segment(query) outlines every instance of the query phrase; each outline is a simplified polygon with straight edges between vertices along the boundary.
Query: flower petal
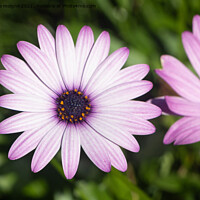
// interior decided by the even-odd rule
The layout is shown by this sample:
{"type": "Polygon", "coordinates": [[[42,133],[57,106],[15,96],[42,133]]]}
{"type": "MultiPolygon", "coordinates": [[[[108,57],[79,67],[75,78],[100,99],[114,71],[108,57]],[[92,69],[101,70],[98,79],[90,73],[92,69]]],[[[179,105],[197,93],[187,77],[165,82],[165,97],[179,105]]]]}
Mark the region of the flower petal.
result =
{"type": "Polygon", "coordinates": [[[50,88],[56,93],[60,93],[62,92],[62,88],[56,76],[56,73],[51,69],[54,67],[49,67],[54,64],[49,60],[47,55],[38,48],[35,46],[29,43],[24,41],[20,41],[17,45],[18,49],[33,71],[38,77],[46,86],[50,88]]]}
{"type": "Polygon", "coordinates": [[[73,178],[77,170],[79,162],[80,156],[80,140],[79,131],[78,127],[77,127],[73,125],[71,127],[70,125],[66,128],[62,141],[62,151],[61,149],[62,157],[62,163],[64,171],[65,176],[69,179],[73,178]]]}
{"type": "Polygon", "coordinates": [[[14,160],[18,159],[22,157],[30,152],[36,148],[40,141],[44,136],[52,127],[56,125],[57,121],[58,120],[54,120],[50,119],[48,122],[38,129],[39,128],[26,131],[19,136],[12,145],[9,151],[8,155],[9,159],[14,160]]]}
{"type": "Polygon", "coordinates": [[[200,41],[191,33],[187,31],[186,31],[182,33],[182,40],[184,48],[191,63],[199,76],[200,76],[200,56],[198,52],[200,52],[200,43],[199,43],[200,41]]]}
{"type": "Polygon", "coordinates": [[[111,165],[112,165],[117,169],[123,172],[125,172],[127,169],[127,162],[125,157],[122,151],[119,146],[118,146],[112,142],[111,142],[108,140],[102,140],[104,144],[105,145],[111,161],[111,165]]]}
{"type": "Polygon", "coordinates": [[[43,169],[51,160],[56,154],[60,148],[61,144],[62,137],[64,132],[66,128],[66,124],[64,123],[59,123],[55,126],[44,136],[39,144],[36,149],[32,159],[31,168],[34,173],[35,173],[43,169]]]}
{"type": "Polygon", "coordinates": [[[0,70],[0,84],[1,84],[9,90],[13,92],[13,93],[24,94],[29,94],[34,95],[41,98],[47,99],[49,100],[52,96],[52,98],[56,98],[56,96],[54,92],[53,92],[45,86],[42,82],[37,79],[34,80],[21,74],[19,74],[13,71],[4,70],[0,70]]]}
{"type": "Polygon", "coordinates": [[[74,88],[79,88],[82,76],[83,70],[85,66],[85,64],[87,60],[92,47],[94,43],[94,38],[92,30],[89,26],[84,26],[80,31],[79,35],[78,36],[75,49],[76,53],[76,61],[75,76],[75,80],[76,80],[74,84],[74,88]]]}
{"type": "Polygon", "coordinates": [[[100,107],[96,107],[94,108],[95,112],[113,113],[117,115],[118,113],[122,113],[127,115],[132,115],[145,119],[152,119],[157,117],[161,115],[161,110],[159,107],[147,102],[145,102],[132,100],[123,103],[111,105],[112,106],[100,107]]]}
{"type": "Polygon", "coordinates": [[[52,112],[36,113],[23,112],[18,114],[17,114],[8,118],[4,120],[0,123],[0,134],[6,134],[19,132],[29,130],[43,126],[46,122],[48,122],[50,118],[54,119],[52,112]]]}
{"type": "Polygon", "coordinates": [[[187,83],[180,75],[179,77],[180,72],[179,74],[175,74],[175,73],[163,70],[156,70],[156,73],[172,87],[179,95],[191,101],[196,102],[200,102],[200,90],[196,85],[190,84],[187,83]],[[192,91],[194,92],[191,92],[192,91]]]}
{"type": "Polygon", "coordinates": [[[99,94],[94,97],[90,98],[92,103],[93,100],[95,102],[93,103],[99,106],[107,106],[116,104],[124,102],[131,99],[136,98],[146,93],[152,89],[152,83],[148,81],[144,81],[144,80],[142,81],[136,81],[124,83],[113,87],[108,89],[103,92],[99,94]]]}
{"type": "Polygon", "coordinates": [[[103,31],[98,38],[93,46],[91,50],[88,58],[85,64],[85,69],[84,67],[83,75],[82,79],[81,88],[84,89],[90,78],[94,72],[95,70],[98,66],[108,55],[110,47],[110,37],[108,32],[104,31],[103,31]]]}
{"type": "Polygon", "coordinates": [[[111,169],[111,162],[106,148],[103,142],[103,138],[90,127],[87,125],[83,125],[85,126],[80,125],[80,133],[81,145],[83,149],[92,162],[100,169],[105,172],[109,172],[111,169]]]}
{"type": "Polygon", "coordinates": [[[193,18],[193,34],[198,38],[196,39],[200,40],[200,16],[199,15],[195,15],[193,18]]]}
{"type": "Polygon", "coordinates": [[[139,145],[135,139],[131,134],[128,134],[126,129],[124,130],[120,129],[120,126],[117,126],[117,122],[116,124],[109,123],[111,122],[104,117],[103,117],[95,115],[92,116],[87,118],[87,122],[95,131],[109,140],[122,147],[130,151],[134,152],[138,152],[139,150],[139,145]]]}
{"type": "Polygon", "coordinates": [[[170,109],[171,110],[176,113],[180,115],[187,116],[199,116],[200,118],[200,102],[198,103],[192,102],[180,97],[170,96],[165,96],[167,104],[170,109]]]}
{"type": "Polygon", "coordinates": [[[58,63],[60,70],[61,75],[63,79],[65,85],[69,90],[73,89],[74,78],[75,58],[75,49],[74,45],[73,40],[70,33],[67,28],[63,25],[59,25],[57,28],[56,33],[56,50],[58,63]]]}
{"type": "Polygon", "coordinates": [[[36,112],[42,112],[46,111],[55,110],[56,106],[52,99],[49,99],[49,101],[39,98],[29,94],[30,95],[24,94],[8,94],[6,95],[0,96],[0,106],[6,108],[19,111],[36,112]]]}
{"type": "Polygon", "coordinates": [[[129,52],[128,48],[124,47],[119,49],[114,52],[103,61],[96,69],[90,79],[84,90],[88,95],[91,93],[94,95],[99,94],[97,93],[101,92],[108,87],[110,80],[112,80],[115,75],[117,74],[124,64],[128,58],[129,52]]]}
{"type": "Polygon", "coordinates": [[[54,64],[49,66],[51,69],[56,75],[56,77],[59,82],[59,83],[64,90],[65,87],[62,78],[60,74],[58,65],[56,56],[55,41],[54,37],[52,35],[47,28],[40,24],[38,27],[37,31],[39,44],[41,50],[47,55],[49,60],[54,64]]]}

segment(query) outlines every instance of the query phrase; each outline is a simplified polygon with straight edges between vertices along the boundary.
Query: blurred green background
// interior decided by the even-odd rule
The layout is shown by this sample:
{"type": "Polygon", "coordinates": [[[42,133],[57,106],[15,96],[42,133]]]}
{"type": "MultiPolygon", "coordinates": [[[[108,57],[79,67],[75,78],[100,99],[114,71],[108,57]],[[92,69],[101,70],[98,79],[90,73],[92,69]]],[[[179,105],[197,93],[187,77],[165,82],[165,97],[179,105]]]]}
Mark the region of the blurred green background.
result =
{"type": "MultiPolygon", "coordinates": [[[[11,161],[7,158],[8,149],[19,134],[0,135],[0,200],[40,200],[44,199],[53,200],[72,200],[76,199],[91,200],[161,200],[200,200],[200,143],[183,146],[163,145],[162,140],[169,126],[176,121],[178,117],[163,116],[151,121],[157,126],[157,131],[154,135],[137,137],[141,146],[141,150],[138,154],[124,151],[129,165],[127,172],[122,173],[114,169],[108,174],[102,172],[92,164],[82,151],[78,174],[71,180],[66,180],[63,176],[60,158],[60,154],[43,170],[37,174],[31,173],[30,166],[32,153],[19,160],[11,161]]],[[[191,68],[181,42],[181,33],[186,30],[191,30],[193,16],[200,13],[200,0],[194,0],[81,0],[60,1],[52,0],[47,1],[33,0],[19,1],[0,0],[0,57],[4,54],[11,54],[21,58],[16,47],[16,43],[21,40],[26,40],[38,46],[36,29],[38,24],[44,24],[54,35],[57,25],[62,24],[66,25],[70,31],[75,41],[79,31],[83,25],[89,25],[93,29],[96,39],[102,30],[109,31],[111,38],[111,52],[123,46],[127,46],[130,50],[130,56],[125,66],[140,63],[148,63],[152,69],[146,78],[154,82],[154,89],[139,100],[143,100],[162,95],[173,94],[172,90],[155,74],[153,70],[160,67],[160,55],[165,54],[171,54],[179,59],[191,68]]],[[[0,108],[0,121],[15,113],[12,111],[0,108]]],[[[5,88],[0,87],[0,95],[8,93],[5,88]]]]}

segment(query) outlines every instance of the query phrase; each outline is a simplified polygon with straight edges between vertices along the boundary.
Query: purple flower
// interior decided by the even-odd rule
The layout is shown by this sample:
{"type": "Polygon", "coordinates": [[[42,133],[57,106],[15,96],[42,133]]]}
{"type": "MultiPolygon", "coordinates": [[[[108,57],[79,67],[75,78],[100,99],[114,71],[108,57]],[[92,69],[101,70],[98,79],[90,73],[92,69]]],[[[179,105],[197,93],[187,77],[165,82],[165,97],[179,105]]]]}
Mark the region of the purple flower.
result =
{"type": "Polygon", "coordinates": [[[170,85],[180,96],[166,96],[165,100],[169,109],[174,113],[183,117],[174,123],[170,128],[166,134],[164,138],[164,143],[167,144],[174,142],[177,145],[188,144],[200,141],[200,78],[199,80],[200,72],[200,16],[196,15],[193,19],[193,33],[186,31],[182,33],[182,37],[183,45],[188,57],[198,76],[195,75],[179,61],[175,58],[171,56],[165,55],[161,57],[161,61],[163,68],[162,70],[156,70],[156,73],[170,85]]]}
{"type": "Polygon", "coordinates": [[[0,134],[6,134],[18,132],[23,132],[10,148],[8,157],[12,160],[20,158],[36,148],[32,161],[31,168],[33,172],[38,172],[46,166],[61,148],[62,163],[65,175],[70,180],[75,174],[78,167],[81,147],[94,164],[103,171],[108,172],[111,170],[111,165],[121,171],[127,170],[127,162],[119,146],[124,148],[133,152],[138,152],[140,147],[133,135],[147,135],[155,132],[155,127],[147,120],[159,116],[161,112],[159,108],[149,103],[137,101],[131,101],[131,99],[136,98],[148,92],[152,87],[152,82],[141,80],[146,76],[149,71],[149,66],[144,64],[139,64],[120,70],[128,58],[129,50],[125,47],[118,49],[109,56],[110,40],[109,34],[105,31],[101,33],[95,43],[93,33],[90,27],[85,26],[81,29],[75,46],[68,30],[65,26],[61,25],[57,28],[55,40],[48,30],[44,26],[38,25],[38,36],[40,49],[33,45],[24,41],[20,41],[17,45],[19,51],[26,62],[9,55],[3,55],[1,60],[6,70],[0,70],[0,81],[2,85],[14,93],[5,95],[0,97],[0,106],[22,112],[0,122],[0,134]]]}

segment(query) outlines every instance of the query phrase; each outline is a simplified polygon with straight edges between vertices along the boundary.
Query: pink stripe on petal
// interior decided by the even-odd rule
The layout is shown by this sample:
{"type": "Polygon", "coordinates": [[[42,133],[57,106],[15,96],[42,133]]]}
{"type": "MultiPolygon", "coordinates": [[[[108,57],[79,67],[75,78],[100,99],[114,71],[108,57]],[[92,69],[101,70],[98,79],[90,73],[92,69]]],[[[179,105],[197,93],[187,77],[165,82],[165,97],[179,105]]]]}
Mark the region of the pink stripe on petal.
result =
{"type": "Polygon", "coordinates": [[[51,112],[39,113],[35,113],[23,112],[18,114],[17,114],[8,118],[4,120],[0,123],[0,134],[7,134],[19,132],[24,131],[43,126],[46,122],[48,122],[51,117],[53,119],[54,114],[51,112]]]}
{"type": "Polygon", "coordinates": [[[74,86],[75,88],[79,88],[82,75],[85,64],[87,60],[92,47],[94,43],[94,38],[92,29],[88,26],[84,26],[80,31],[79,35],[78,36],[75,49],[76,51],[76,70],[74,76],[75,74],[74,80],[76,80],[74,84],[75,84],[74,86]]]}
{"type": "Polygon", "coordinates": [[[47,123],[43,126],[39,128],[27,131],[26,131],[19,136],[15,141],[11,147],[8,154],[9,159],[13,160],[18,159],[22,157],[30,152],[36,148],[40,141],[44,136],[51,128],[57,124],[57,120],[50,119],[47,123]]]}
{"type": "Polygon", "coordinates": [[[115,75],[117,74],[124,64],[128,58],[129,52],[128,48],[124,47],[119,49],[114,52],[103,61],[96,69],[90,79],[85,89],[86,93],[88,91],[94,95],[98,94],[101,91],[107,88],[109,84],[110,80],[112,80],[115,75]]]}
{"type": "Polygon", "coordinates": [[[12,71],[4,70],[0,70],[0,83],[9,90],[14,93],[32,95],[36,95],[36,97],[44,98],[45,99],[56,98],[56,96],[54,92],[53,92],[49,89],[38,79],[33,80],[28,77],[22,75],[12,71]]]}
{"type": "Polygon", "coordinates": [[[61,139],[62,141],[63,134],[66,128],[66,124],[64,123],[59,123],[51,129],[42,139],[36,149],[32,159],[31,168],[34,173],[35,173],[43,169],[52,159],[56,154],[60,148],[61,144],[61,139]]]}
{"type": "Polygon", "coordinates": [[[172,87],[180,96],[182,96],[187,99],[194,102],[200,102],[200,89],[194,85],[190,84],[187,83],[180,75],[179,77],[180,72],[179,74],[175,74],[175,73],[163,70],[156,70],[156,73],[172,87]]]}
{"type": "Polygon", "coordinates": [[[200,118],[200,102],[198,103],[192,102],[180,97],[176,97],[166,96],[166,101],[168,106],[170,110],[180,115],[187,116],[199,116],[200,118]]]}
{"type": "Polygon", "coordinates": [[[182,33],[182,40],[184,48],[191,63],[199,76],[200,76],[200,54],[199,56],[200,48],[200,41],[191,33],[187,31],[186,31],[182,33]]]}
{"type": "Polygon", "coordinates": [[[79,164],[80,154],[80,139],[78,125],[77,127],[73,125],[69,125],[66,129],[62,140],[62,151],[61,149],[62,157],[62,163],[65,176],[69,179],[73,178],[77,170],[79,164]]]}
{"type": "Polygon", "coordinates": [[[91,101],[94,101],[94,104],[100,106],[107,106],[116,104],[124,102],[128,100],[136,98],[146,93],[152,89],[152,83],[148,81],[144,81],[136,81],[124,83],[108,89],[94,97],[91,98],[91,101]]]}
{"type": "Polygon", "coordinates": [[[90,127],[89,126],[85,124],[84,126],[81,125],[78,127],[80,132],[81,145],[83,149],[92,162],[100,169],[105,172],[109,172],[111,169],[111,162],[106,148],[103,142],[103,138],[90,127]]]}
{"type": "Polygon", "coordinates": [[[94,72],[95,70],[98,66],[108,55],[110,47],[110,37],[108,32],[104,31],[103,31],[97,39],[90,53],[86,63],[85,66],[82,79],[81,88],[84,89],[90,78],[94,72]]]}
{"type": "Polygon", "coordinates": [[[56,77],[63,89],[65,88],[62,78],[60,74],[58,65],[56,56],[55,41],[54,37],[52,35],[46,27],[40,24],[37,29],[37,30],[39,45],[41,49],[48,57],[48,58],[53,64],[49,66],[54,73],[56,74],[56,77]]]}
{"type": "Polygon", "coordinates": [[[36,112],[42,112],[46,111],[55,110],[56,106],[52,99],[50,97],[49,101],[39,98],[29,94],[8,94],[6,95],[0,96],[0,106],[6,108],[19,111],[36,112]]]}
{"type": "Polygon", "coordinates": [[[75,49],[74,45],[73,40],[70,33],[67,28],[63,25],[59,25],[57,28],[56,33],[56,51],[58,63],[60,70],[61,75],[63,79],[64,83],[69,90],[73,89],[74,78],[75,70],[74,72],[75,64],[75,49]]]}
{"type": "Polygon", "coordinates": [[[193,28],[192,26],[193,30],[193,33],[197,38],[200,42],[200,16],[199,15],[195,15],[193,18],[193,24],[192,22],[193,28]]]}
{"type": "Polygon", "coordinates": [[[193,120],[196,118],[193,117],[183,117],[177,121],[170,127],[165,136],[163,141],[165,145],[166,144],[169,144],[176,140],[176,139],[179,135],[180,130],[184,130],[182,129],[187,128],[188,125],[193,124],[193,120]]]}
{"type": "Polygon", "coordinates": [[[117,169],[123,172],[125,172],[127,169],[127,162],[125,157],[121,149],[120,148],[120,147],[113,143],[108,140],[102,140],[104,144],[105,145],[111,161],[111,165],[115,167],[117,169]]]}
{"type": "Polygon", "coordinates": [[[130,151],[134,152],[138,152],[139,150],[139,145],[136,140],[132,135],[127,133],[127,129],[122,130],[119,125],[118,127],[117,124],[113,124],[117,126],[112,126],[112,125],[109,120],[104,117],[97,116],[93,117],[95,116],[91,117],[88,117],[87,119],[87,123],[97,132],[101,135],[118,145],[130,151]]]}
{"type": "Polygon", "coordinates": [[[61,86],[58,81],[56,75],[52,69],[52,67],[53,63],[49,60],[47,55],[38,48],[35,46],[29,43],[24,41],[20,41],[17,45],[18,49],[19,50],[21,54],[30,66],[31,68],[37,75],[43,83],[44,83],[56,93],[61,93],[62,89],[61,86]]]}

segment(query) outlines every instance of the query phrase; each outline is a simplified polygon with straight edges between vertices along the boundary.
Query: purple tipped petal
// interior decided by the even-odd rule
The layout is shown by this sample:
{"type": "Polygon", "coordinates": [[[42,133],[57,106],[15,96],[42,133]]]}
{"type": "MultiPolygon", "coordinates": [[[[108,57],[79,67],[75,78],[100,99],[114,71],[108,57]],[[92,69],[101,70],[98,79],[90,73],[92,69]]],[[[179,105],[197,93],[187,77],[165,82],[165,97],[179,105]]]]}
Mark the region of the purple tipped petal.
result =
{"type": "Polygon", "coordinates": [[[109,172],[111,169],[111,162],[108,154],[107,149],[103,142],[104,138],[102,137],[97,133],[90,127],[88,125],[84,125],[84,126],[77,127],[80,128],[80,133],[81,145],[83,149],[92,162],[100,169],[105,172],[109,172]]]}
{"type": "Polygon", "coordinates": [[[76,49],[75,47],[76,53],[76,65],[75,78],[76,82],[74,86],[75,88],[79,88],[79,86],[81,79],[84,67],[87,60],[92,47],[94,43],[94,38],[92,29],[88,26],[84,26],[81,30],[78,36],[76,44],[76,49]]]}
{"type": "Polygon", "coordinates": [[[197,38],[200,42],[200,16],[199,15],[195,15],[193,18],[193,33],[197,38]]]}
{"type": "Polygon", "coordinates": [[[32,171],[35,173],[43,169],[51,160],[56,154],[60,148],[61,144],[62,137],[65,129],[66,128],[66,124],[64,123],[59,123],[48,132],[43,138],[37,147],[33,156],[31,166],[32,171]]]}
{"type": "Polygon", "coordinates": [[[200,102],[198,103],[192,102],[187,100],[180,97],[174,97],[166,96],[166,101],[168,106],[170,110],[180,115],[187,116],[199,116],[200,118],[200,102]]]}
{"type": "Polygon", "coordinates": [[[115,145],[114,143],[109,141],[110,140],[102,140],[104,144],[105,145],[111,161],[111,165],[115,167],[117,169],[123,172],[125,172],[127,169],[127,162],[125,157],[122,151],[119,146],[115,145]]]}
{"type": "Polygon", "coordinates": [[[53,99],[49,99],[49,101],[42,99],[38,97],[36,99],[36,97],[32,95],[22,94],[9,94],[1,96],[0,97],[0,106],[6,108],[19,111],[36,112],[42,112],[46,111],[55,110],[56,105],[54,104],[53,99]]]}
{"type": "Polygon", "coordinates": [[[110,37],[108,32],[104,31],[105,32],[102,32],[96,41],[93,47],[92,48],[86,63],[85,66],[82,79],[81,88],[85,88],[85,87],[95,70],[98,66],[108,55],[110,47],[110,37]]]}
{"type": "Polygon", "coordinates": [[[17,45],[18,49],[19,50],[21,54],[30,66],[31,68],[37,75],[43,83],[44,83],[56,93],[57,92],[58,93],[62,91],[62,89],[61,85],[60,85],[55,73],[51,70],[52,68],[53,63],[48,59],[47,55],[38,48],[35,46],[29,43],[24,41],[20,41],[17,45]]]}
{"type": "Polygon", "coordinates": [[[75,60],[75,49],[74,45],[73,40],[70,33],[67,28],[63,25],[59,25],[56,31],[56,50],[58,62],[60,70],[64,83],[68,89],[73,89],[74,76],[75,60]]]}
{"type": "Polygon", "coordinates": [[[134,82],[130,82],[124,83],[108,89],[100,94],[99,94],[91,99],[96,105],[101,106],[107,106],[116,104],[124,102],[128,100],[136,98],[146,93],[152,89],[152,83],[148,81],[132,81],[134,82]]]}
{"type": "Polygon", "coordinates": [[[193,34],[187,31],[186,30],[183,34],[182,32],[182,43],[183,41],[184,48],[191,63],[199,76],[200,76],[200,56],[198,52],[200,52],[200,42],[196,37],[195,38],[193,34]]]}
{"type": "Polygon", "coordinates": [[[0,83],[5,87],[14,93],[23,94],[29,94],[34,95],[41,98],[50,100],[52,96],[53,97],[55,98],[55,93],[54,93],[45,86],[44,85],[39,79],[34,79],[36,80],[30,79],[30,78],[17,73],[12,71],[4,70],[0,70],[0,83]]]}
{"type": "Polygon", "coordinates": [[[86,93],[88,90],[88,94],[93,93],[91,94],[95,95],[99,93],[108,87],[110,80],[112,80],[115,75],[117,74],[124,64],[128,58],[129,52],[128,48],[124,47],[117,50],[104,60],[96,69],[87,85],[85,89],[86,93]]]}
{"type": "Polygon", "coordinates": [[[51,119],[53,120],[57,120],[52,116],[52,112],[36,113],[34,113],[22,112],[6,119],[0,123],[0,134],[7,134],[19,132],[29,130],[36,128],[38,128],[42,126],[51,119]]]}
{"type": "Polygon", "coordinates": [[[42,25],[39,25],[37,30],[39,45],[41,50],[47,55],[49,60],[54,64],[48,66],[52,68],[51,69],[56,75],[57,80],[58,80],[60,85],[64,88],[64,84],[62,78],[60,74],[58,65],[56,57],[55,40],[51,34],[48,30],[47,28],[42,25]]]}
{"type": "Polygon", "coordinates": [[[126,129],[124,130],[120,129],[120,127],[115,124],[110,123],[110,120],[105,120],[105,118],[104,117],[97,116],[93,117],[88,117],[87,123],[97,132],[109,140],[126,149],[133,152],[138,152],[139,150],[139,145],[136,140],[132,135],[127,133],[126,129]]]}
{"type": "Polygon", "coordinates": [[[26,131],[19,136],[13,144],[10,149],[8,155],[9,159],[13,160],[18,159],[22,157],[30,152],[36,148],[40,141],[44,136],[52,127],[56,125],[57,122],[55,121],[49,120],[48,123],[44,124],[42,127],[35,129],[27,131],[26,131]]]}
{"type": "Polygon", "coordinates": [[[80,140],[79,131],[78,127],[72,125],[72,126],[69,125],[65,131],[62,141],[62,163],[64,171],[65,176],[69,179],[73,178],[77,170],[79,162],[80,156],[80,140]]]}
{"type": "Polygon", "coordinates": [[[194,102],[200,102],[200,90],[197,86],[192,84],[188,84],[180,75],[179,77],[180,72],[179,74],[163,70],[156,70],[156,73],[170,85],[178,94],[184,97],[189,100],[193,101],[194,102]],[[194,92],[191,92],[192,91],[194,92]]]}

